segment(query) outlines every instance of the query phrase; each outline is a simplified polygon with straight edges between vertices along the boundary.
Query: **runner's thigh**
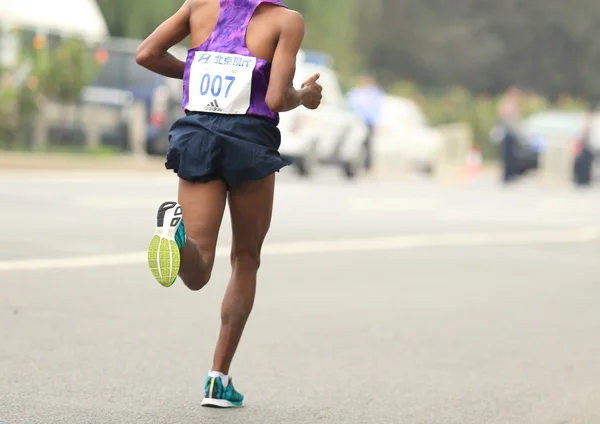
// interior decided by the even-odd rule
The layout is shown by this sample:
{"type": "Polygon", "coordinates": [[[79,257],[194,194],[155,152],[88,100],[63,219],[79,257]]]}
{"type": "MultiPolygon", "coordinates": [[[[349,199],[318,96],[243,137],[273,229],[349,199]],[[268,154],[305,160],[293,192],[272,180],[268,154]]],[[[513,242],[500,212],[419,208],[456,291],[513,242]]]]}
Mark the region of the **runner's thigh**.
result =
{"type": "Polygon", "coordinates": [[[229,193],[229,205],[231,217],[233,237],[232,256],[247,255],[251,256],[254,260],[259,261],[261,248],[271,223],[273,204],[275,173],[261,180],[243,182],[229,193]]]}
{"type": "Polygon", "coordinates": [[[214,254],[220,227],[222,220],[226,202],[226,187],[223,181],[219,180],[215,180],[206,182],[190,182],[180,179],[179,181],[178,200],[183,210],[183,216],[186,234],[194,240],[199,248],[205,252],[214,254]]]}

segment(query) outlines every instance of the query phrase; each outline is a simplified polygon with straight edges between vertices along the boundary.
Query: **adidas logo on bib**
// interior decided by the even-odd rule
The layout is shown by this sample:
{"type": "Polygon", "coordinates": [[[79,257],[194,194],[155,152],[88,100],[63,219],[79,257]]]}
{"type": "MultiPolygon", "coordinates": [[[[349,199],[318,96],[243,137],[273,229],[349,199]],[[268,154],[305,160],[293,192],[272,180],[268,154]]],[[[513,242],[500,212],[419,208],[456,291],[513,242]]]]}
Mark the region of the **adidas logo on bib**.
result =
{"type": "Polygon", "coordinates": [[[215,100],[209,103],[204,109],[206,111],[211,112],[218,112],[222,111],[216,99],[215,100]]]}

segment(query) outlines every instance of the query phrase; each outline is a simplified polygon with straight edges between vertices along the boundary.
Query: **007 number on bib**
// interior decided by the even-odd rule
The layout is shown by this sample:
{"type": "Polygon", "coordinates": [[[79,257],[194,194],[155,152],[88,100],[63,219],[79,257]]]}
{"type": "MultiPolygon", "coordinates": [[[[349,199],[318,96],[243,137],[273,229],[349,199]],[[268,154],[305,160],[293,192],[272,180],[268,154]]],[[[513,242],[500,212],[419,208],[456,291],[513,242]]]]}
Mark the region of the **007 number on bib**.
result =
{"type": "Polygon", "coordinates": [[[188,110],[228,114],[243,114],[247,113],[250,103],[253,71],[256,64],[256,58],[239,55],[209,52],[196,52],[193,62],[190,68],[188,94],[188,110]]]}

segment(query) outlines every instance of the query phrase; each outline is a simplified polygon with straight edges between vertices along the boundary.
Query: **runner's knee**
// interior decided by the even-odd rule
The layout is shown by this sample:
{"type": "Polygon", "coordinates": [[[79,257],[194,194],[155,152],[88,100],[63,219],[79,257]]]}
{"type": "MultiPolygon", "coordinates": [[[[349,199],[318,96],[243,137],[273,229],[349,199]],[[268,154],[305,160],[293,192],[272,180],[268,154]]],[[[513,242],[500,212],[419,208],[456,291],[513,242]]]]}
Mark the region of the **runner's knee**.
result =
{"type": "Polygon", "coordinates": [[[198,265],[198,267],[184,277],[184,281],[186,286],[193,291],[197,291],[203,288],[209,281],[211,277],[215,259],[215,253],[216,247],[214,242],[212,241],[203,242],[199,234],[194,234],[194,230],[187,233],[197,248],[196,252],[200,255],[198,265]]]}
{"type": "Polygon", "coordinates": [[[189,238],[193,239],[194,242],[199,252],[209,274],[212,270],[215,258],[216,244],[216,240],[212,237],[208,237],[204,234],[202,230],[192,230],[194,229],[186,231],[189,238]]]}
{"type": "Polygon", "coordinates": [[[259,269],[261,260],[260,257],[260,248],[243,248],[233,246],[231,253],[231,264],[234,271],[241,272],[252,272],[256,273],[259,269]]]}
{"type": "Polygon", "coordinates": [[[198,291],[202,289],[210,281],[212,270],[212,263],[206,265],[206,268],[199,269],[195,274],[191,275],[186,275],[183,279],[184,283],[190,290],[194,291],[198,291]]]}

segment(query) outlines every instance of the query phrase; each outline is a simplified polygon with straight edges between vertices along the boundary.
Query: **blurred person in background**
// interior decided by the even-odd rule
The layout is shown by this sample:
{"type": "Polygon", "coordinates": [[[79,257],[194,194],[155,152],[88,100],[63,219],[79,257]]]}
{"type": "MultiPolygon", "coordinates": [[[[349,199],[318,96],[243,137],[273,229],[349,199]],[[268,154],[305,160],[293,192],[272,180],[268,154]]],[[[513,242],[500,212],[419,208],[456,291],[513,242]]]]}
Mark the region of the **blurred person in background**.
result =
{"type": "Polygon", "coordinates": [[[156,229],[148,251],[148,263],[155,278],[165,287],[172,286],[178,275],[189,289],[196,291],[204,287],[210,279],[218,236],[226,204],[228,199],[233,234],[231,253],[232,273],[221,308],[221,327],[212,365],[205,383],[203,406],[228,408],[242,406],[245,397],[235,390],[229,372],[232,361],[253,306],[262,245],[270,226],[273,203],[275,172],[289,164],[279,157],[280,133],[278,129],[279,113],[302,106],[315,110],[321,102],[321,87],[317,82],[318,74],[313,75],[298,90],[293,87],[296,59],[304,34],[304,20],[301,14],[288,9],[278,0],[187,0],[177,12],[163,23],[138,47],[136,61],[150,70],[167,77],[183,79],[183,106],[186,115],[175,122],[170,131],[166,167],[179,175],[178,202],[165,202],[158,208],[156,229]],[[184,63],[166,52],[189,34],[192,46],[184,63]]]}
{"type": "Polygon", "coordinates": [[[582,134],[581,139],[577,142],[576,147],[574,166],[574,180],[577,185],[589,185],[592,180],[593,168],[595,156],[591,143],[591,140],[594,135],[594,122],[597,117],[597,103],[592,103],[589,108],[582,134]]]}
{"type": "Polygon", "coordinates": [[[373,145],[373,137],[379,123],[380,116],[385,93],[378,85],[374,76],[367,74],[360,77],[358,86],[352,89],[348,94],[348,100],[352,109],[358,113],[361,118],[365,121],[368,127],[368,134],[365,147],[366,148],[365,169],[370,172],[372,165],[373,145]]]}
{"type": "Polygon", "coordinates": [[[499,104],[498,111],[500,122],[509,127],[518,124],[521,119],[521,92],[517,87],[511,86],[505,92],[499,104]]]}
{"type": "Polygon", "coordinates": [[[498,137],[501,142],[502,148],[503,170],[503,183],[511,182],[520,173],[518,161],[516,153],[519,149],[519,125],[521,118],[521,109],[520,105],[521,97],[521,91],[516,87],[512,86],[507,89],[499,103],[498,108],[498,137]]]}

